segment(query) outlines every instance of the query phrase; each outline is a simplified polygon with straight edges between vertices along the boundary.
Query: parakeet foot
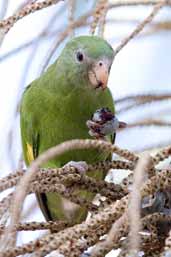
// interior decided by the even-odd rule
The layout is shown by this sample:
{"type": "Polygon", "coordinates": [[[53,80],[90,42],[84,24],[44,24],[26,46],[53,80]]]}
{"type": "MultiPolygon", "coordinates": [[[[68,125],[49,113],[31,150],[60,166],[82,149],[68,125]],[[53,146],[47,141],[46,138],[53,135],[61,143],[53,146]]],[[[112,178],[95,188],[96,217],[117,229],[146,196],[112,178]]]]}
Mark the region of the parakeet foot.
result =
{"type": "Polygon", "coordinates": [[[87,257],[91,256],[91,253],[85,252],[79,257],[87,257]]]}
{"type": "Polygon", "coordinates": [[[64,167],[74,167],[81,173],[79,174],[83,174],[84,175],[88,169],[88,166],[86,162],[82,161],[77,162],[73,161],[68,162],[65,166],[64,164],[64,167]]]}
{"type": "Polygon", "coordinates": [[[114,133],[119,129],[124,128],[126,127],[126,123],[118,120],[116,116],[107,108],[102,108],[97,110],[96,110],[91,119],[86,122],[86,124],[89,129],[89,135],[96,138],[100,138],[104,139],[106,137],[104,136],[110,135],[114,133]]]}
{"type": "Polygon", "coordinates": [[[89,135],[93,137],[97,138],[101,139],[100,138],[104,139],[104,135],[101,134],[101,126],[97,123],[91,120],[88,120],[86,123],[86,124],[89,129],[89,135]]]}

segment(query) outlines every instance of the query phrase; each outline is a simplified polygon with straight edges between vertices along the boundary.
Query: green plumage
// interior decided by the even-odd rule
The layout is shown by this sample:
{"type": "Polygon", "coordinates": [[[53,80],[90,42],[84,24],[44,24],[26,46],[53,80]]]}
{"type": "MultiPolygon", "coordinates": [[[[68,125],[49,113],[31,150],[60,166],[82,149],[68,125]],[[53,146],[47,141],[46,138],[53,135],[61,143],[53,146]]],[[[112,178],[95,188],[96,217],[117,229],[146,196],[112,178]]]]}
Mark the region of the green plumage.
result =
{"type": "MultiPolygon", "coordinates": [[[[98,109],[103,107],[107,107],[114,112],[114,106],[112,97],[109,89],[103,90],[94,88],[91,84],[88,78],[88,70],[92,68],[93,63],[103,58],[107,59],[111,64],[113,59],[113,51],[109,44],[104,40],[94,36],[82,36],[72,40],[68,43],[55,63],[49,67],[47,71],[39,78],[30,84],[24,92],[21,104],[21,132],[24,156],[26,164],[29,165],[30,160],[29,156],[28,145],[32,147],[34,158],[41,153],[51,147],[67,140],[78,138],[83,139],[90,138],[86,124],[86,121],[91,118],[92,114],[98,109]],[[76,58],[76,53],[79,49],[84,52],[85,60],[80,64],[76,58]]],[[[85,208],[81,207],[72,212],[66,213],[63,206],[63,198],[59,195],[55,193],[50,193],[46,194],[42,194],[38,196],[40,206],[46,218],[54,220],[59,219],[67,220],[73,223],[79,222],[86,218],[87,212],[85,208]]],[[[49,162],[44,166],[49,167],[60,167],[71,161],[84,161],[91,163],[106,159],[108,156],[97,150],[73,150],[49,162]]],[[[80,194],[88,199],[92,199],[94,195],[84,191],[77,193],[80,194]]],[[[94,172],[93,177],[100,179],[104,178],[103,172],[94,172]]]]}

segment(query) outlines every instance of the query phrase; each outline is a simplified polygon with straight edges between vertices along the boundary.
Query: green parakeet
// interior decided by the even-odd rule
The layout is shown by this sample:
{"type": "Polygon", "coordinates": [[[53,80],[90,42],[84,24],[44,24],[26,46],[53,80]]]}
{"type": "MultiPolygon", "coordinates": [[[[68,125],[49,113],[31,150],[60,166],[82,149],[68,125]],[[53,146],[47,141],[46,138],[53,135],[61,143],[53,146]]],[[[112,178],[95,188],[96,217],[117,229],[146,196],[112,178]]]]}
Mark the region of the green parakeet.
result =
{"type": "MultiPolygon", "coordinates": [[[[99,37],[93,36],[81,36],[73,39],[67,43],[61,54],[55,62],[47,70],[44,74],[30,84],[26,89],[22,97],[20,113],[21,113],[21,133],[24,156],[27,165],[41,153],[49,148],[67,140],[74,139],[85,139],[90,138],[88,127],[86,125],[86,121],[90,119],[95,111],[100,108],[105,107],[110,109],[114,114],[114,103],[110,91],[107,87],[107,83],[110,70],[114,56],[114,52],[112,48],[106,41],[99,37]]],[[[40,207],[44,215],[47,220],[65,220],[73,224],[78,223],[85,219],[87,214],[87,209],[83,206],[79,206],[62,197],[56,193],[37,194],[40,207]]],[[[60,156],[48,162],[44,167],[61,167],[71,161],[85,161],[90,164],[110,158],[105,153],[98,150],[74,150],[60,156]]],[[[78,190],[77,194],[90,200],[95,196],[90,192],[78,190]]],[[[91,172],[91,176],[97,179],[104,179],[104,175],[101,170],[96,172],[91,172]]],[[[107,139],[112,141],[112,135],[107,139]]]]}

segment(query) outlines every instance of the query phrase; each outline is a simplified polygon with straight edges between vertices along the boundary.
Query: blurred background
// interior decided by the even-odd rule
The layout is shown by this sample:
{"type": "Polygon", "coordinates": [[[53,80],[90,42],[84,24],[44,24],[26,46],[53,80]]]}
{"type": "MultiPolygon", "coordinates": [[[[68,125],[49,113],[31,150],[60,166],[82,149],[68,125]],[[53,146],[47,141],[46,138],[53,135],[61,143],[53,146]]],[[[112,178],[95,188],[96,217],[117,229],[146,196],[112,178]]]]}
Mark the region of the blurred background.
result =
{"type": "MultiPolygon", "coordinates": [[[[171,73],[170,69],[171,65],[171,12],[170,7],[163,7],[152,22],[146,26],[144,30],[126,45],[116,56],[113,64],[109,81],[109,85],[116,103],[116,112],[119,119],[127,122],[130,127],[117,133],[116,144],[120,147],[139,152],[145,150],[149,150],[171,144],[171,73]]],[[[27,85],[41,74],[57,57],[66,43],[72,36],[90,34],[90,25],[93,20],[91,13],[98,1],[94,0],[79,0],[71,1],[67,0],[29,15],[17,22],[5,37],[0,48],[0,176],[2,177],[11,171],[16,169],[21,166],[22,155],[19,124],[19,105],[21,96],[24,89],[27,85]],[[74,29],[68,29],[73,23],[76,25],[74,29]],[[85,18],[86,13],[88,18],[85,18]]],[[[110,0],[104,29],[104,38],[112,45],[114,49],[119,45],[121,41],[133,31],[139,23],[149,15],[153,7],[149,4],[130,6],[125,5],[117,6],[111,6],[117,2],[110,0]]],[[[0,0],[0,19],[5,19],[20,9],[29,2],[37,2],[20,0],[15,1],[5,0],[0,0]]],[[[26,202],[27,210],[27,219],[33,220],[33,216],[28,213],[28,209],[35,205],[30,199],[34,197],[29,196],[26,202]]],[[[42,220],[43,218],[38,209],[34,213],[34,220],[42,220]]],[[[22,241],[26,240],[23,234],[22,241]]],[[[34,232],[35,236],[39,232],[34,232]]]]}

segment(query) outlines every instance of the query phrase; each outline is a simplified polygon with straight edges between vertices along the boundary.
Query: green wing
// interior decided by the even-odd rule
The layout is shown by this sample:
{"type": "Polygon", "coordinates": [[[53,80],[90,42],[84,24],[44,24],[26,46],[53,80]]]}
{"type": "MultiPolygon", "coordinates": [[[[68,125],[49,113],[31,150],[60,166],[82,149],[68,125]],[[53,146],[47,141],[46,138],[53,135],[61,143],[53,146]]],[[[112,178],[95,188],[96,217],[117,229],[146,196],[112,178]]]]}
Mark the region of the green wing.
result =
{"type": "MultiPolygon", "coordinates": [[[[39,155],[40,136],[38,131],[34,125],[33,121],[31,116],[29,120],[29,116],[27,112],[26,114],[25,111],[21,103],[20,117],[21,135],[23,151],[25,162],[27,166],[39,155]]],[[[41,209],[47,221],[52,219],[49,211],[47,203],[47,199],[46,194],[42,193],[41,194],[37,193],[36,196],[39,203],[41,209]]],[[[29,89],[30,89],[31,85],[29,85],[26,89],[23,95],[23,98],[29,89]]]]}

